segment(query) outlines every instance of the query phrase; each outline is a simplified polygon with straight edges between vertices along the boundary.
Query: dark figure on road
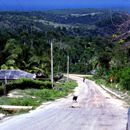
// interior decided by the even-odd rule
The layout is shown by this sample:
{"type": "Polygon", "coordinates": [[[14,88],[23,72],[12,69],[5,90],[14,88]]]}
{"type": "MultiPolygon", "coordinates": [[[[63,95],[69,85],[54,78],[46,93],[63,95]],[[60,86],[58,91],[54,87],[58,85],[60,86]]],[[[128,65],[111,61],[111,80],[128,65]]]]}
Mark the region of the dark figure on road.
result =
{"type": "Polygon", "coordinates": [[[77,98],[79,97],[74,95],[73,97],[73,101],[77,102],[77,98]]]}
{"type": "Polygon", "coordinates": [[[85,76],[83,79],[83,82],[85,82],[85,76]]]}

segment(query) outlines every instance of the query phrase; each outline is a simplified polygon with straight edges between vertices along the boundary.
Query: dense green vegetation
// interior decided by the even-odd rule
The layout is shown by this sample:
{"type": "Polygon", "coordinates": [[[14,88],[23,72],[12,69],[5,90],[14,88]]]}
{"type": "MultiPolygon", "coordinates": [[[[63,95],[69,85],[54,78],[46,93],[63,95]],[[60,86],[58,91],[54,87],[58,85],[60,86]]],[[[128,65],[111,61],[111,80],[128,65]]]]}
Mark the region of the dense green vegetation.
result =
{"type": "MultiPolygon", "coordinates": [[[[6,94],[12,90],[19,89],[30,89],[28,88],[33,89],[33,88],[36,89],[41,89],[45,88],[48,89],[52,89],[52,86],[50,81],[43,81],[35,80],[26,78],[23,78],[19,79],[12,81],[5,85],[6,89],[6,94]]],[[[2,86],[0,86],[0,95],[3,95],[4,93],[4,87],[2,86]]]]}
{"type": "Polygon", "coordinates": [[[127,22],[130,17],[127,12],[103,10],[88,9],[84,10],[65,10],[61,11],[57,10],[53,11],[37,12],[0,12],[0,17],[2,22],[0,24],[0,65],[1,69],[18,68],[30,72],[34,73],[38,72],[42,72],[49,77],[50,73],[50,42],[53,42],[54,48],[54,70],[55,74],[57,73],[66,72],[67,56],[68,54],[70,57],[70,73],[90,73],[91,70],[96,70],[96,76],[101,77],[107,81],[111,75],[114,83],[120,83],[125,89],[129,90],[129,76],[130,54],[129,43],[130,39],[129,37],[121,38],[115,41],[114,38],[123,33],[128,31],[129,27],[123,28],[127,22]]]}
{"type": "Polygon", "coordinates": [[[95,78],[98,78],[104,81],[103,82],[105,81],[106,84],[113,84],[117,89],[122,90],[130,90],[130,86],[129,88],[130,82],[130,69],[129,67],[130,63],[129,56],[130,58],[129,52],[129,48],[128,44],[126,47],[125,42],[129,39],[125,39],[121,44],[120,41],[116,42],[112,42],[113,47],[112,47],[111,51],[109,47],[108,49],[107,47],[108,51],[103,52],[101,56],[99,57],[99,61],[98,65],[96,69],[97,70],[95,76],[95,78]]]}
{"type": "MultiPolygon", "coordinates": [[[[33,108],[33,109],[40,105],[41,105],[41,103],[49,101],[52,101],[59,98],[67,96],[69,93],[73,92],[73,90],[77,85],[78,84],[74,81],[69,81],[67,82],[63,81],[55,84],[55,88],[53,89],[49,89],[48,86],[48,82],[43,82],[35,81],[27,79],[20,79],[22,80],[18,80],[13,83],[9,84],[9,86],[13,86],[17,87],[17,89],[13,87],[11,92],[9,93],[13,95],[12,97],[1,96],[0,99],[0,105],[7,105],[24,106],[32,106],[33,108]],[[25,89],[19,87],[24,86],[25,89]],[[42,87],[38,87],[41,86],[42,84],[42,87]],[[33,88],[34,87],[36,88],[33,88]]],[[[5,110],[1,108],[0,111],[0,112],[5,114],[7,115],[16,113],[17,114],[25,112],[27,112],[30,110],[5,110]]]]}
{"type": "Polygon", "coordinates": [[[22,97],[16,98],[15,96],[11,98],[7,97],[0,97],[0,104],[3,105],[10,105],[27,106],[33,106],[35,107],[39,105],[44,101],[44,102],[47,101],[51,101],[61,97],[67,96],[69,93],[73,91],[73,90],[77,85],[78,84],[74,81],[68,81],[70,82],[57,83],[55,89],[47,89],[43,87],[40,89],[31,89],[19,90],[15,90],[18,94],[19,95],[24,97],[22,97]]]}

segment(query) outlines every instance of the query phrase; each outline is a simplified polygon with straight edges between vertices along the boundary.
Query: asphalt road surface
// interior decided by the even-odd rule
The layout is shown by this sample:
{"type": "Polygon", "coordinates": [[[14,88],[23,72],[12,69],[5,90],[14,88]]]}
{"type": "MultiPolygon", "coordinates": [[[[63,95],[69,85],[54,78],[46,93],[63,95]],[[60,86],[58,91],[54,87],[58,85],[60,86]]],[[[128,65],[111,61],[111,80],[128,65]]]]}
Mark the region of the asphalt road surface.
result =
{"type": "Polygon", "coordinates": [[[41,105],[40,107],[35,110],[34,110],[27,114],[23,114],[18,116],[14,116],[8,119],[3,119],[5,120],[0,121],[0,130],[126,130],[127,116],[127,108],[125,108],[123,102],[113,97],[112,97],[106,92],[93,82],[89,80],[85,80],[83,83],[83,79],[78,77],[74,75],[69,76],[73,79],[77,80],[79,86],[74,90],[79,93],[78,94],[78,102],[76,103],[72,102],[72,95],[69,95],[68,97],[61,99],[45,104],[41,105]]]}

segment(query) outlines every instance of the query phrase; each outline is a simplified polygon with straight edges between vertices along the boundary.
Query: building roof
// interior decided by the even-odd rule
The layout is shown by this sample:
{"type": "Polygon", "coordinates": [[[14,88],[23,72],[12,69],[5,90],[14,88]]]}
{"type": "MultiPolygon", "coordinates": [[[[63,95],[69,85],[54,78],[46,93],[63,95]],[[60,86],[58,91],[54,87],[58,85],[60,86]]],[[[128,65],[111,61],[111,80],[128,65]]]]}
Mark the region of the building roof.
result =
{"type": "Polygon", "coordinates": [[[6,78],[7,80],[11,80],[18,79],[23,77],[27,78],[31,78],[35,79],[36,77],[36,75],[34,74],[28,73],[28,72],[17,69],[11,69],[9,70],[4,69],[0,70],[0,80],[2,80],[6,78]]]}

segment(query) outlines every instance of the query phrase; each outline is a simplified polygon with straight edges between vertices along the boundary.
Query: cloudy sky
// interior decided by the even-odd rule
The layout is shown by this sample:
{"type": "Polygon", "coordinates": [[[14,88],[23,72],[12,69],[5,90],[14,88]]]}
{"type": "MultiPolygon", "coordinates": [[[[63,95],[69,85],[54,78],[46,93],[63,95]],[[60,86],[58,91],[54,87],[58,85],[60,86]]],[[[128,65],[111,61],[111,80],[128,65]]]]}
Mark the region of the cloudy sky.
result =
{"type": "Polygon", "coordinates": [[[0,0],[0,9],[54,9],[61,8],[59,9],[66,8],[79,8],[96,7],[103,7],[101,8],[106,7],[130,7],[130,0],[0,0]]]}

